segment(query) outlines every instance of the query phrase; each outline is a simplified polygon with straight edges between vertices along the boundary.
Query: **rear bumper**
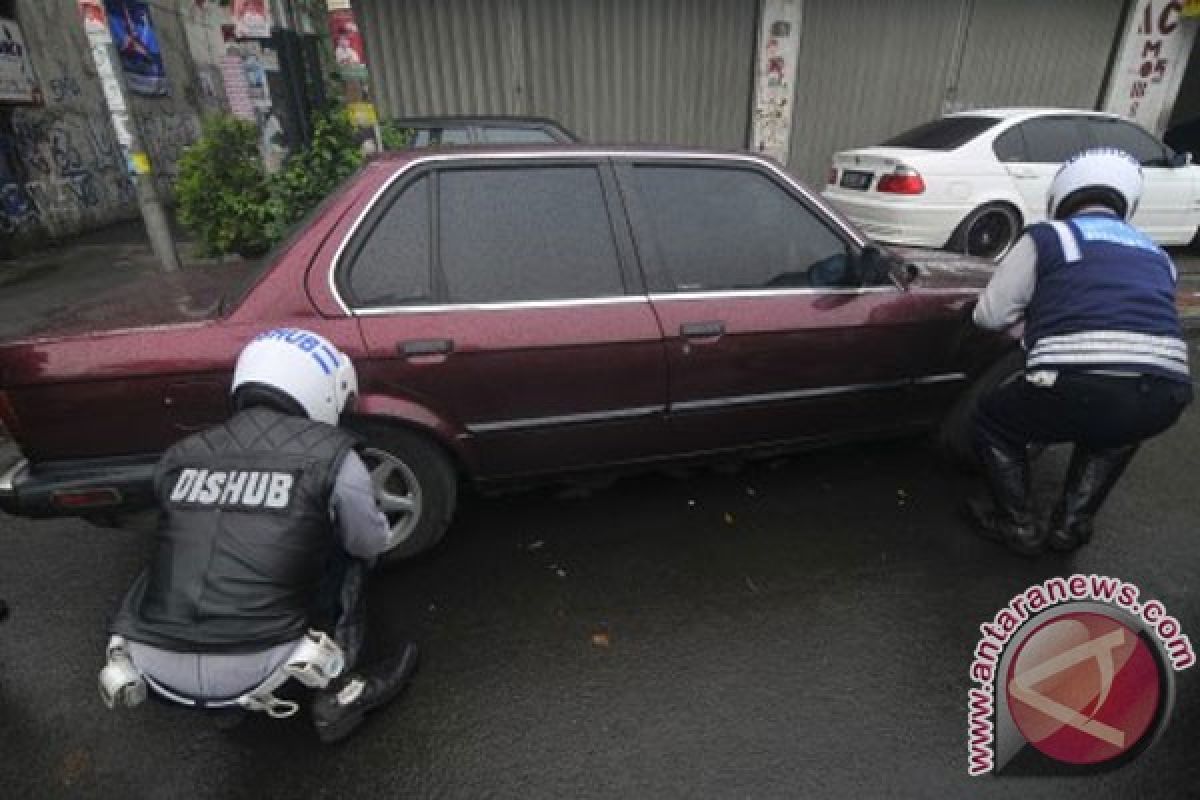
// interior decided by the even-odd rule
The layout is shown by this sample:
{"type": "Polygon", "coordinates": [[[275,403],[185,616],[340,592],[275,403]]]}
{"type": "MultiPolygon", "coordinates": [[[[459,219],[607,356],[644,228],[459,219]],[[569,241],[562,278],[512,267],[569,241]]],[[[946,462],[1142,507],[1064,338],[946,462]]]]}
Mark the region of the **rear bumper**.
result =
{"type": "Polygon", "coordinates": [[[26,459],[20,459],[0,473],[0,510],[15,516],[37,518],[92,515],[141,510],[154,505],[153,477],[157,457],[122,457],[124,458],[32,465],[26,459]],[[84,492],[91,494],[88,502],[80,504],[79,500],[84,492]]]}
{"type": "Polygon", "coordinates": [[[919,197],[881,195],[873,192],[845,190],[827,186],[822,195],[872,239],[887,243],[928,248],[941,248],[945,246],[958,225],[971,209],[964,206],[931,205],[919,197]]]}

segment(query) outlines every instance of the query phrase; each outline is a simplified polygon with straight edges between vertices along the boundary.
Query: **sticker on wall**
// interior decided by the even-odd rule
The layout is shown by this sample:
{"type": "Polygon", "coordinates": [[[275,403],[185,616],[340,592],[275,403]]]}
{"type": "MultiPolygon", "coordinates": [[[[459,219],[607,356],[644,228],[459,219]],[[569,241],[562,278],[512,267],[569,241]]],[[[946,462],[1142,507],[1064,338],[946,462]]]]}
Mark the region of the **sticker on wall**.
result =
{"type": "Polygon", "coordinates": [[[271,38],[272,19],[265,0],[234,0],[233,11],[235,26],[235,35],[239,38],[271,38]]]}
{"type": "Polygon", "coordinates": [[[5,18],[0,18],[0,103],[40,103],[40,94],[21,30],[15,21],[5,18]]]}
{"type": "Polygon", "coordinates": [[[144,152],[135,152],[129,154],[128,160],[129,170],[132,174],[142,176],[150,174],[151,168],[151,164],[148,154],[144,152]]]}
{"type": "Polygon", "coordinates": [[[335,48],[334,53],[339,72],[344,78],[366,78],[367,70],[364,43],[352,11],[345,9],[330,12],[328,19],[330,32],[335,48]]]}
{"type": "Polygon", "coordinates": [[[119,56],[129,90],[138,94],[155,96],[168,94],[168,84],[157,34],[153,27],[148,5],[140,0],[106,0],[106,7],[112,39],[119,56]]]}

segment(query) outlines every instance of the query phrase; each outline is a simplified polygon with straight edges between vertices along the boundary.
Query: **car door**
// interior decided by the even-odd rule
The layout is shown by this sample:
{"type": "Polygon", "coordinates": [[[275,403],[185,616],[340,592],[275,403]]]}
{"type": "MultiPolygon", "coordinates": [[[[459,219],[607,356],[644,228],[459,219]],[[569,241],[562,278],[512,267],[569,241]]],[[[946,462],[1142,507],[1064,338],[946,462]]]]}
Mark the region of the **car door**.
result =
{"type": "Polygon", "coordinates": [[[471,441],[481,477],[498,478],[552,470],[587,467],[657,455],[664,446],[665,365],[661,331],[634,269],[628,232],[615,199],[610,167],[593,161],[538,163],[478,159],[452,162],[405,177],[383,195],[338,271],[339,289],[357,317],[371,358],[362,368],[362,391],[400,398],[427,410],[471,441]]]}
{"type": "Polygon", "coordinates": [[[997,156],[1004,164],[1016,190],[1020,194],[1025,207],[1024,222],[1028,224],[1046,219],[1047,197],[1051,181],[1063,162],[1087,148],[1088,140],[1083,117],[1072,115],[1038,117],[1026,120],[998,136],[994,145],[997,156]]]}
{"type": "Polygon", "coordinates": [[[666,336],[669,382],[669,420],[676,449],[686,453],[809,439],[825,439],[905,426],[920,414],[911,402],[915,378],[932,379],[947,347],[943,335],[927,324],[929,299],[901,290],[884,275],[871,286],[847,280],[860,243],[795,185],[758,162],[654,160],[628,160],[619,170],[652,300],[666,336]]]}
{"type": "Polygon", "coordinates": [[[1170,156],[1164,145],[1143,129],[1129,122],[1120,119],[1096,117],[1088,120],[1087,126],[1092,146],[1117,148],[1132,155],[1142,166],[1144,181],[1143,195],[1132,221],[1157,242],[1165,244],[1181,244],[1190,242],[1196,232],[1197,218],[1192,169],[1184,165],[1171,166],[1170,156]]]}

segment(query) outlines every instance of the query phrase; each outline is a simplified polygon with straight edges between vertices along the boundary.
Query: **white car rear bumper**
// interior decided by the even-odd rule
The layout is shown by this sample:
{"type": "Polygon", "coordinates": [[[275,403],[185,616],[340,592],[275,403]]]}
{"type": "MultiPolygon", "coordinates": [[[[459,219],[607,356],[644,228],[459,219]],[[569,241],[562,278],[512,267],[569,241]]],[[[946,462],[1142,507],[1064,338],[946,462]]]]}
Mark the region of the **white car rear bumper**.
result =
{"type": "Polygon", "coordinates": [[[821,193],[870,238],[889,243],[930,248],[943,248],[961,220],[971,211],[970,207],[957,205],[949,206],[931,205],[914,196],[891,196],[874,193],[828,187],[821,193]]]}

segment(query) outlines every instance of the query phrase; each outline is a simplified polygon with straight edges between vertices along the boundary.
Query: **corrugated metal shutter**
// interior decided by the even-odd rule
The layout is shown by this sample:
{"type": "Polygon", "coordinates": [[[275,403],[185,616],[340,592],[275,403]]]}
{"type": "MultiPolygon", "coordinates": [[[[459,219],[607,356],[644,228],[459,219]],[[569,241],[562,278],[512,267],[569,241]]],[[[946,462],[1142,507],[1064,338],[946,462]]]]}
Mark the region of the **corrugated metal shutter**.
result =
{"type": "Polygon", "coordinates": [[[854,147],[875,144],[894,134],[939,115],[961,18],[962,0],[908,0],[884,3],[877,0],[808,0],[803,5],[791,152],[789,162],[790,171],[813,186],[823,185],[832,153],[854,147]]]}
{"type": "Polygon", "coordinates": [[[594,141],[649,142],[740,148],[745,146],[751,99],[757,3],[749,0],[573,0],[524,0],[523,30],[527,31],[526,57],[529,111],[559,118],[586,139],[594,141]]]}
{"type": "Polygon", "coordinates": [[[955,100],[959,108],[1012,106],[1054,106],[1095,109],[1126,4],[1123,0],[974,0],[955,100]]]}
{"type": "Polygon", "coordinates": [[[521,112],[514,90],[511,38],[509,23],[512,0],[369,0],[353,4],[363,32],[378,106],[387,117],[459,114],[509,114],[521,112]]]}
{"type": "Polygon", "coordinates": [[[744,148],[752,93],[754,44],[758,5],[754,0],[494,0],[357,0],[355,7],[363,28],[379,106],[385,116],[498,113],[543,115],[555,118],[589,141],[659,143],[744,148]]]}

